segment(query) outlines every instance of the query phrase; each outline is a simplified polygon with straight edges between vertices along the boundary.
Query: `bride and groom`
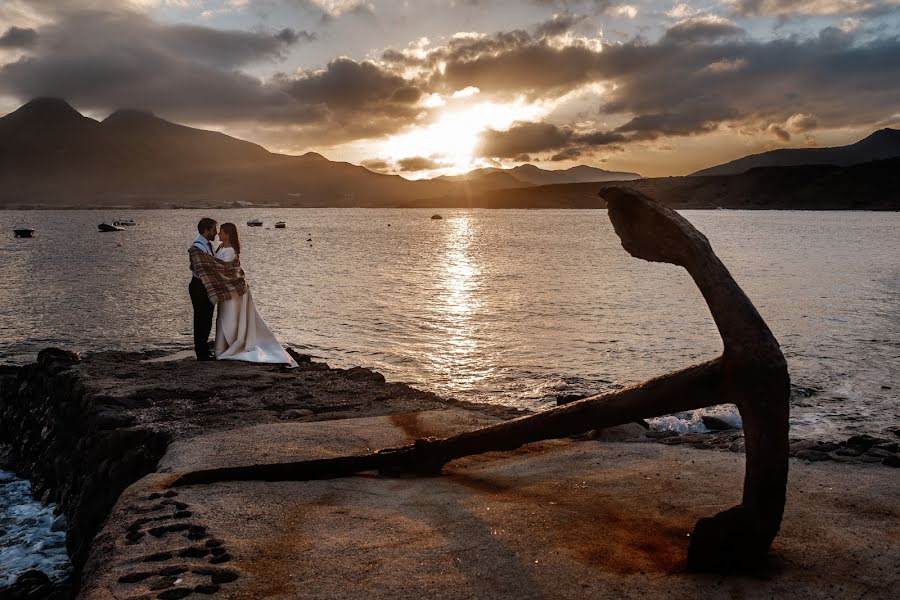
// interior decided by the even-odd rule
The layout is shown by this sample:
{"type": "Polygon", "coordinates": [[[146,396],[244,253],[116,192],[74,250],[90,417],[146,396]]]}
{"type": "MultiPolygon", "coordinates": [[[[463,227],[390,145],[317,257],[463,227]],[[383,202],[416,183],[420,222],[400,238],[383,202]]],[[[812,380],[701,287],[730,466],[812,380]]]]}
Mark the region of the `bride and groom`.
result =
{"type": "Polygon", "coordinates": [[[188,288],[194,314],[194,343],[197,360],[235,360],[262,363],[288,364],[293,366],[297,364],[285,350],[257,311],[240,261],[241,245],[237,228],[233,223],[223,223],[220,229],[216,220],[205,218],[198,223],[199,234],[189,249],[190,265],[193,276],[188,288]],[[208,341],[215,306],[217,306],[215,352],[210,351],[208,341]],[[212,245],[217,235],[221,243],[217,248],[212,245]]]}

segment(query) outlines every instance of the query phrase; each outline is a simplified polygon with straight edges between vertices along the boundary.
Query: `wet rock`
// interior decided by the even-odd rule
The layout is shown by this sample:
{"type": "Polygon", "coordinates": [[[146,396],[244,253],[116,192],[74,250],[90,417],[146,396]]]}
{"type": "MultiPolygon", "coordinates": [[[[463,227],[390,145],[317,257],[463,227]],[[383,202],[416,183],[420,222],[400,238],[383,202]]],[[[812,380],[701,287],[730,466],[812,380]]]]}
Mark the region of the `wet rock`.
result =
{"type": "Polygon", "coordinates": [[[896,455],[897,454],[893,454],[883,459],[882,464],[891,467],[896,468],[900,468],[900,456],[896,455]]]}
{"type": "Polygon", "coordinates": [[[51,347],[40,351],[37,356],[37,364],[42,367],[46,367],[50,365],[71,365],[79,362],[80,358],[77,353],[68,351],[55,347],[51,347]]]}
{"type": "Polygon", "coordinates": [[[819,442],[813,449],[817,451],[824,452],[833,452],[843,447],[838,444],[831,442],[819,442]]]}
{"type": "Polygon", "coordinates": [[[900,443],[894,442],[888,442],[886,443],[879,444],[874,447],[893,453],[897,453],[900,452],[900,443]]]}
{"type": "Polygon", "coordinates": [[[722,431],[736,428],[720,418],[708,415],[702,415],[701,420],[706,428],[712,431],[722,431]]]}
{"type": "Polygon", "coordinates": [[[864,451],[878,444],[890,442],[886,439],[873,437],[867,434],[851,436],[846,442],[846,446],[851,447],[861,447],[864,451]]]}
{"type": "Polygon", "coordinates": [[[839,456],[849,457],[853,457],[860,456],[863,452],[861,449],[853,447],[843,447],[836,450],[835,454],[839,456]]]}
{"type": "Polygon", "coordinates": [[[308,409],[288,409],[284,411],[279,415],[279,419],[286,420],[301,419],[314,415],[313,411],[308,409]]]}
{"type": "Polygon", "coordinates": [[[385,379],[382,374],[364,367],[357,366],[343,371],[344,376],[350,379],[358,381],[366,381],[378,383],[385,383],[385,379]]]}
{"type": "Polygon", "coordinates": [[[865,452],[864,456],[875,457],[882,459],[886,458],[894,454],[886,450],[879,448],[873,447],[865,452]]]}
{"type": "Polygon", "coordinates": [[[143,581],[154,575],[154,573],[150,572],[136,572],[134,573],[130,573],[123,575],[118,578],[118,582],[123,583],[135,583],[143,581]]]}
{"type": "Polygon", "coordinates": [[[230,561],[232,559],[231,555],[227,554],[221,554],[210,558],[209,563],[212,564],[219,564],[230,561]]]}
{"type": "Polygon", "coordinates": [[[831,460],[831,456],[827,453],[809,449],[805,449],[797,452],[793,455],[797,458],[813,462],[831,460]]]}
{"type": "Polygon", "coordinates": [[[175,577],[159,577],[148,583],[150,591],[157,591],[172,588],[175,584],[175,577]]]}
{"type": "Polygon", "coordinates": [[[812,449],[816,446],[816,442],[812,440],[802,440],[791,443],[789,446],[789,452],[792,457],[799,451],[812,449]]]}

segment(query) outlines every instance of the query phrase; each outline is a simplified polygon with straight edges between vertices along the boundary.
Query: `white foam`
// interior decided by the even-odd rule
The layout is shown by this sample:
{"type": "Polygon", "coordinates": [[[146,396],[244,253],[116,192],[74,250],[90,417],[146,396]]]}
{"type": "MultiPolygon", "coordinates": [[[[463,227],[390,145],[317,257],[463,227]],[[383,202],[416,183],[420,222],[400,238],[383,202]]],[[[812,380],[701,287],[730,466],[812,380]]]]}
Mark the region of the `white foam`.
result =
{"type": "Polygon", "coordinates": [[[736,406],[732,404],[724,404],[710,407],[647,419],[648,424],[655,430],[670,430],[682,433],[703,433],[711,431],[703,424],[702,416],[712,416],[722,420],[734,428],[742,429],[742,419],[736,406]]]}
{"type": "Polygon", "coordinates": [[[40,570],[53,580],[63,579],[69,575],[70,564],[65,545],[65,520],[63,516],[54,516],[54,506],[41,504],[32,498],[30,482],[16,478],[12,473],[0,470],[0,556],[0,586],[12,584],[20,573],[30,569],[40,570]]]}

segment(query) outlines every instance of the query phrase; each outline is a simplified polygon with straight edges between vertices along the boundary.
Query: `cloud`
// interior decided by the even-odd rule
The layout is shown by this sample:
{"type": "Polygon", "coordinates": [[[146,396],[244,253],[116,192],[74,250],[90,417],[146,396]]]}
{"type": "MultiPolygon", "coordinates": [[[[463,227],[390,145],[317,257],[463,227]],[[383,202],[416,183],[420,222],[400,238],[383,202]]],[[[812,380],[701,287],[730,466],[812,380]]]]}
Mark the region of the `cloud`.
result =
{"type": "Polygon", "coordinates": [[[404,172],[410,172],[432,170],[443,168],[451,165],[432,158],[417,156],[400,159],[397,163],[399,171],[404,172]]]}
{"type": "Polygon", "coordinates": [[[147,108],[168,119],[205,123],[259,123],[266,138],[289,137],[298,142],[326,143],[380,136],[415,124],[419,115],[421,91],[413,83],[370,62],[339,58],[319,70],[277,75],[264,80],[247,74],[243,69],[259,63],[280,63],[289,47],[315,38],[313,33],[288,29],[273,32],[222,30],[193,25],[163,24],[137,12],[85,12],[67,14],[39,28],[30,52],[0,67],[0,93],[25,100],[37,96],[64,96],[81,109],[110,110],[120,107],[147,108]]]}
{"type": "Polygon", "coordinates": [[[736,14],[747,16],[789,16],[800,15],[813,16],[863,13],[898,4],[895,0],[754,0],[732,0],[728,3],[736,14]]]}
{"type": "Polygon", "coordinates": [[[0,48],[31,48],[37,41],[38,35],[36,30],[29,28],[25,28],[10,26],[0,37],[0,48]]]}
{"type": "Polygon", "coordinates": [[[483,157],[517,159],[523,155],[547,151],[562,150],[569,152],[581,152],[594,147],[611,145],[626,140],[625,136],[614,132],[590,131],[578,131],[572,128],[558,126],[550,123],[530,122],[516,122],[507,130],[499,131],[490,128],[481,134],[477,150],[478,154],[483,157]]]}
{"type": "Polygon", "coordinates": [[[387,161],[383,159],[369,159],[361,161],[360,165],[370,170],[375,172],[379,172],[383,173],[391,170],[391,164],[387,161]]]}
{"type": "Polygon", "coordinates": [[[724,40],[737,39],[746,36],[746,31],[729,21],[720,17],[710,16],[694,17],[682,21],[667,29],[661,40],[661,44],[674,44],[678,45],[689,44],[710,44],[724,40]]]}

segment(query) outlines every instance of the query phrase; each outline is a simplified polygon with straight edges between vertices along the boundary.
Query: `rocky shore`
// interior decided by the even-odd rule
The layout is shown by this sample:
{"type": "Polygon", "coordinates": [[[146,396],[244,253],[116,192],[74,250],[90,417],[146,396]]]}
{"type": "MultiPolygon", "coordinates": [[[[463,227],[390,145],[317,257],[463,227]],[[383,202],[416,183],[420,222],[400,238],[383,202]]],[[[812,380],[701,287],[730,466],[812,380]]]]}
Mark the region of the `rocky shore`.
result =
{"type": "MultiPolygon", "coordinates": [[[[35,499],[56,503],[68,521],[67,546],[74,568],[77,587],[91,544],[124,489],[154,470],[171,443],[207,433],[264,423],[299,422],[404,413],[445,408],[459,404],[399,383],[387,383],[381,374],[364,368],[335,369],[293,352],[300,365],[298,369],[233,362],[197,364],[193,359],[156,362],[163,353],[101,353],[83,358],[64,350],[50,348],[40,352],[35,363],[23,366],[0,365],[0,456],[5,467],[30,480],[35,499]]],[[[49,590],[47,579],[31,571],[9,590],[0,591],[0,597],[44,597],[27,595],[35,589],[49,590]]],[[[478,408],[488,414],[510,417],[514,411],[485,405],[478,408]]]]}
{"type": "MultiPolygon", "coordinates": [[[[539,443],[492,460],[477,456],[458,461],[440,479],[394,480],[361,476],[332,482],[233,482],[169,489],[176,474],[204,468],[346,455],[408,443],[416,438],[447,435],[519,415],[513,409],[457,402],[386,380],[369,368],[335,369],[297,354],[298,369],[230,362],[197,364],[193,359],[169,360],[159,352],[97,354],[84,357],[49,348],[31,366],[0,366],[0,437],[5,465],[31,481],[36,498],[57,504],[68,521],[67,544],[75,572],[74,581],[55,586],[35,571],[22,574],[16,584],[0,592],[0,598],[66,598],[77,588],[83,598],[177,598],[217,594],[227,597],[293,597],[304,573],[303,589],[318,597],[353,596],[352,588],[370,578],[379,591],[372,597],[414,597],[431,588],[468,596],[484,571],[472,562],[470,576],[446,579],[471,557],[471,543],[487,553],[482,560],[502,562],[524,596],[553,587],[550,579],[520,569],[549,557],[520,562],[529,549],[514,538],[551,536],[547,547],[560,547],[558,570],[576,574],[581,592],[602,581],[587,597],[624,585],[617,578],[676,572],[691,524],[716,504],[729,505],[740,486],[743,440],[740,429],[678,435],[629,424],[580,437],[602,441],[565,440],[539,443]],[[561,532],[589,514],[597,514],[607,529],[588,534],[606,549],[578,545],[586,531],[571,531],[565,540],[545,525],[557,521],[561,532]],[[617,511],[620,496],[643,499],[627,519],[617,511]],[[447,514],[450,506],[478,506],[477,517],[447,514]],[[582,495],[587,481],[602,495],[589,501],[582,495]],[[397,572],[410,569],[406,587],[396,588],[397,572]],[[486,538],[480,524],[499,518],[486,538]],[[395,552],[397,562],[384,573],[374,564],[390,563],[395,552]],[[428,559],[418,554],[400,558],[411,551],[438,553],[428,559]],[[694,453],[694,449],[730,450],[722,453],[694,453]],[[627,444],[623,441],[654,441],[660,444],[627,444]],[[511,510],[505,518],[496,501],[511,510]],[[659,527],[670,537],[657,538],[659,527]]],[[[880,465],[897,466],[897,441],[857,435],[840,443],[793,442],[791,449],[799,492],[829,480],[849,494],[870,493],[871,509],[834,517],[840,529],[891,517],[890,498],[896,497],[895,472],[880,465]]],[[[801,524],[834,499],[820,494],[785,518],[801,524]]],[[[866,551],[879,570],[900,563],[877,538],[866,551]]],[[[794,551],[807,533],[795,539],[788,528],[781,550],[794,551]]],[[[686,592],[705,583],[688,577],[678,582],[686,592]]],[[[797,574],[797,585],[807,585],[806,575],[797,574]]],[[[495,591],[475,596],[509,597],[495,591]]]]}

